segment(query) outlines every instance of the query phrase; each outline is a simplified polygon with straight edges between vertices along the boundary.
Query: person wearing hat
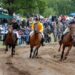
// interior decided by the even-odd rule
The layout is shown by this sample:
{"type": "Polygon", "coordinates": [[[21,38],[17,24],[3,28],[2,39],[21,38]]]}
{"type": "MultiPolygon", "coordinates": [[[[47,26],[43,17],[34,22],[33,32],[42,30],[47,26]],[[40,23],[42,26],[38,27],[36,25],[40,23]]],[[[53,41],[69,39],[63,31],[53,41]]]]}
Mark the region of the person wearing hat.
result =
{"type": "Polygon", "coordinates": [[[33,35],[35,26],[38,26],[35,28],[38,28],[38,30],[42,35],[42,43],[41,41],[43,47],[44,45],[43,41],[44,43],[44,33],[43,35],[44,27],[42,23],[41,23],[39,18],[35,18],[35,20],[33,24],[31,26],[31,30],[33,31],[30,32],[30,36],[33,35]]]}

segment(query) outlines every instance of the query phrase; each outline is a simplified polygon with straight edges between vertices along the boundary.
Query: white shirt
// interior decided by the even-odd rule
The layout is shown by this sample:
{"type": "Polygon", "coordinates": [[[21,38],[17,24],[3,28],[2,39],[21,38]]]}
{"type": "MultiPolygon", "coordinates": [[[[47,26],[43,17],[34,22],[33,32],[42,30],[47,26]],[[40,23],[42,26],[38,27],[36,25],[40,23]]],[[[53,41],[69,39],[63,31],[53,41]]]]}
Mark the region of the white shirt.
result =
{"type": "Polygon", "coordinates": [[[21,38],[21,37],[18,32],[17,30],[13,30],[13,34],[14,32],[17,36],[17,38],[21,38]]]}

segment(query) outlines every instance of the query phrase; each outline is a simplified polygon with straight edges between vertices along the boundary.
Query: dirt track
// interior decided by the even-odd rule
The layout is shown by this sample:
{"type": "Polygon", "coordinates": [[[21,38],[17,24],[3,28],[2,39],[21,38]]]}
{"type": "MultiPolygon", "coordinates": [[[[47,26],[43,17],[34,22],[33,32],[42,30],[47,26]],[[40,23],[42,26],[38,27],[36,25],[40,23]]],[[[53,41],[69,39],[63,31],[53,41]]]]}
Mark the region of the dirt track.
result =
{"type": "Polygon", "coordinates": [[[39,50],[39,58],[33,59],[29,59],[29,46],[28,46],[21,48],[17,48],[16,50],[16,54],[13,58],[11,57],[10,56],[10,51],[5,54],[3,49],[0,49],[0,75],[75,75],[75,48],[74,48],[71,50],[67,60],[66,60],[62,62],[59,61],[60,55],[60,53],[58,53],[58,46],[56,43],[55,45],[53,44],[49,45],[47,45],[43,47],[42,46],[39,50]],[[56,56],[55,58],[53,57],[56,56]]]}

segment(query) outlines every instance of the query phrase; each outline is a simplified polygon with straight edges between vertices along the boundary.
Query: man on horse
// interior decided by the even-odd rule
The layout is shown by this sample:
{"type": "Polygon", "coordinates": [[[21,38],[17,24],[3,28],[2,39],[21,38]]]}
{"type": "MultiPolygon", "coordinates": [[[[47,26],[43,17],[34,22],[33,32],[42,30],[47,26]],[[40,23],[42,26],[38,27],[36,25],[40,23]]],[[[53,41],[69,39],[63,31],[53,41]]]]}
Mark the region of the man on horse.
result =
{"type": "Polygon", "coordinates": [[[60,42],[59,40],[59,44],[60,46],[58,51],[60,51],[62,47],[61,58],[60,61],[61,59],[61,61],[66,59],[68,55],[70,50],[71,50],[72,46],[74,46],[75,48],[75,19],[71,20],[73,21],[70,21],[69,25],[64,32],[62,36],[60,42]],[[66,53],[65,54],[65,50],[66,46],[68,48],[66,53]]]}
{"type": "Polygon", "coordinates": [[[42,40],[41,43],[43,47],[44,45],[44,33],[43,35],[44,27],[42,23],[41,23],[39,18],[35,18],[35,24],[34,22],[31,26],[31,30],[33,31],[30,32],[30,36],[34,34],[34,31],[35,25],[38,30],[38,32],[40,32],[42,36],[42,40]]]}
{"type": "Polygon", "coordinates": [[[61,36],[61,41],[63,39],[64,35],[66,35],[70,30],[69,26],[70,26],[70,23],[75,23],[75,18],[74,16],[73,20],[71,20],[68,27],[67,27],[63,33],[62,38],[61,36]]]}

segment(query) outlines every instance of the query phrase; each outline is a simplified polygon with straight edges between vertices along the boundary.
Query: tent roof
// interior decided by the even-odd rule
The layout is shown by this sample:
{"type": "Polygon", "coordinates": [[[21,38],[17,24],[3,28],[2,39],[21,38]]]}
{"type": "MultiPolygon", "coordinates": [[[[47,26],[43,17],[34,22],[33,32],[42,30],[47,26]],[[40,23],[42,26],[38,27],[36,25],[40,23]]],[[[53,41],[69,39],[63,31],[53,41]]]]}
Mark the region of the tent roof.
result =
{"type": "Polygon", "coordinates": [[[70,16],[75,16],[75,13],[70,13],[70,16]]]}
{"type": "Polygon", "coordinates": [[[13,17],[14,16],[4,15],[5,14],[0,14],[0,19],[12,19],[13,17]]]}

